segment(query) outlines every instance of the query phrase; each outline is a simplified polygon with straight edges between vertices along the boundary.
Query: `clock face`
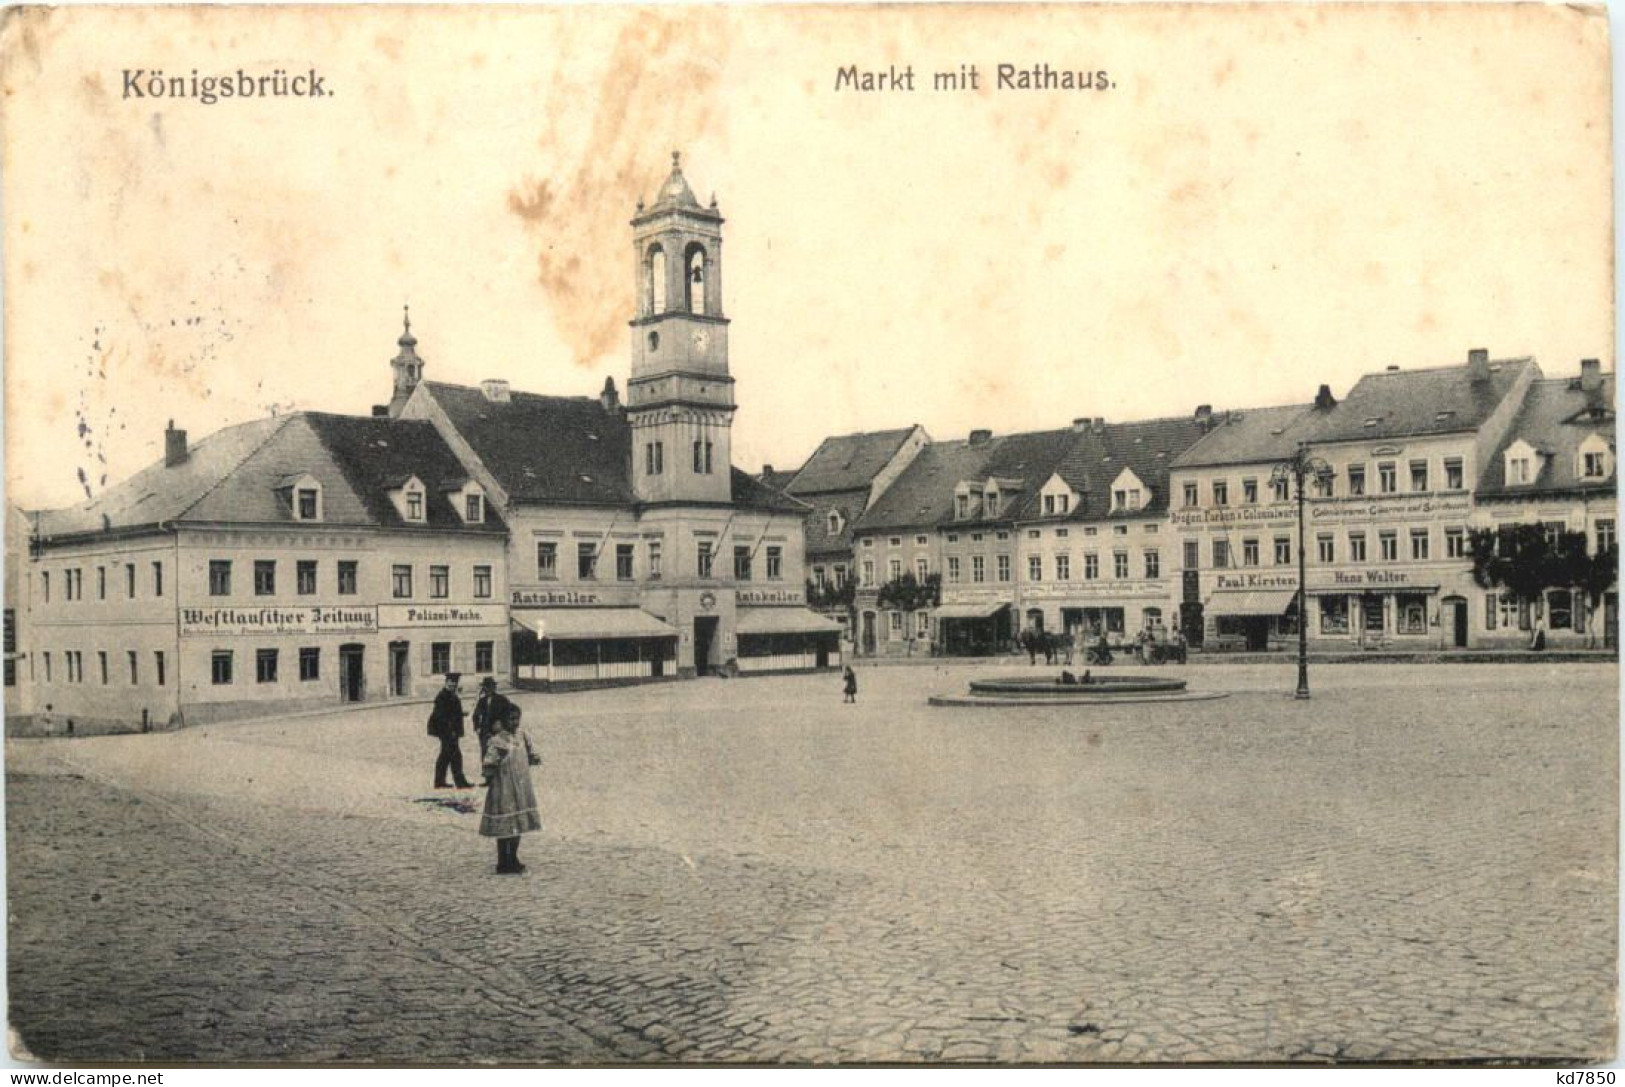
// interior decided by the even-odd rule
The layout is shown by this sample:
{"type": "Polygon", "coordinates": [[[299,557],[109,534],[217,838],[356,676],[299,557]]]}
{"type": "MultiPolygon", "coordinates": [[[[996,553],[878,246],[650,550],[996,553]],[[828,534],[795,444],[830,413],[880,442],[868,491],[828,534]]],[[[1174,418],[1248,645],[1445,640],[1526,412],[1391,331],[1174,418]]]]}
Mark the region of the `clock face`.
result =
{"type": "Polygon", "coordinates": [[[705,350],[708,344],[709,339],[708,334],[704,329],[694,331],[692,339],[695,350],[705,350]]]}

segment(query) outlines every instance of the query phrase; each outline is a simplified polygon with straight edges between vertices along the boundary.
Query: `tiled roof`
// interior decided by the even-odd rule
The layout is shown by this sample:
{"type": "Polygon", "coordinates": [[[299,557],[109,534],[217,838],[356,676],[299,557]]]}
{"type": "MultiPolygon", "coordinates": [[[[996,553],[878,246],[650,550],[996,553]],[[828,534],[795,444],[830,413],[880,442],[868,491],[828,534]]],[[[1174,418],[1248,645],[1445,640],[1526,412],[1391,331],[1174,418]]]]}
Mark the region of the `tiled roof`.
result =
{"type": "MultiPolygon", "coordinates": [[[[1057,471],[1082,497],[1067,513],[1066,520],[1091,520],[1111,515],[1110,487],[1124,468],[1131,469],[1150,492],[1146,503],[1129,514],[1140,517],[1168,509],[1170,469],[1175,460],[1203,436],[1203,429],[1191,416],[1107,424],[1096,430],[1082,429],[1057,471]]],[[[1038,493],[1023,510],[1023,518],[1041,519],[1038,493]]]]}
{"type": "Polygon", "coordinates": [[[1580,445],[1589,435],[1598,434],[1613,448],[1615,444],[1615,383],[1613,374],[1602,375],[1600,388],[1591,393],[1581,389],[1578,379],[1539,380],[1530,385],[1521,409],[1505,439],[1480,469],[1478,496],[1507,498],[1562,492],[1590,492],[1613,493],[1617,487],[1617,471],[1604,480],[1583,480],[1578,475],[1576,461],[1580,445]],[[1531,485],[1507,486],[1504,455],[1508,447],[1520,439],[1549,455],[1541,457],[1540,471],[1531,485]]]}
{"type": "Polygon", "coordinates": [[[1186,468],[1274,462],[1290,456],[1301,442],[1309,438],[1317,421],[1317,412],[1312,404],[1258,408],[1214,414],[1212,429],[1173,460],[1173,468],[1186,468]]]}
{"type": "Polygon", "coordinates": [[[405,526],[387,492],[401,480],[416,476],[427,488],[425,515],[427,527],[505,531],[502,520],[488,508],[484,525],[466,526],[443,491],[446,483],[460,484],[467,477],[450,450],[428,422],[308,413],[295,413],[226,428],[192,445],[186,462],[169,468],[160,460],[82,506],[40,513],[40,535],[53,536],[140,527],[166,522],[280,523],[295,521],[287,486],[307,474],[322,487],[323,524],[405,526]]]}
{"type": "Polygon", "coordinates": [[[869,488],[865,486],[845,491],[823,493],[803,498],[809,508],[805,521],[806,552],[809,556],[849,551],[852,546],[854,527],[865,510],[869,495],[869,488]],[[833,535],[829,531],[828,517],[831,511],[839,512],[841,519],[841,530],[833,535]]]}
{"type": "Polygon", "coordinates": [[[982,519],[989,521],[1008,521],[1022,518],[1038,508],[1038,494],[1043,485],[1054,473],[1077,441],[1077,431],[1065,429],[1013,434],[993,439],[994,448],[981,473],[972,479],[996,478],[1018,484],[1019,488],[1010,504],[1001,510],[999,517],[982,519]]]}
{"type": "Polygon", "coordinates": [[[785,491],[797,473],[793,468],[786,470],[765,470],[756,477],[758,481],[775,490],[785,491]]]}
{"type": "Polygon", "coordinates": [[[803,516],[807,510],[806,504],[760,481],[741,469],[731,468],[731,500],[738,508],[774,513],[784,513],[803,516]]]}
{"type": "Polygon", "coordinates": [[[983,478],[982,469],[996,447],[992,441],[972,446],[964,440],[930,442],[860,518],[855,528],[857,532],[896,530],[931,527],[951,517],[955,484],[962,480],[983,478]]]}
{"type": "Polygon", "coordinates": [[[895,455],[914,430],[906,428],[838,436],[826,438],[797,473],[788,488],[789,492],[798,496],[868,487],[895,455]]]}
{"type": "Polygon", "coordinates": [[[1362,377],[1340,403],[1320,417],[1311,440],[1325,442],[1406,438],[1475,430],[1485,423],[1525,372],[1536,366],[1531,358],[1490,361],[1488,380],[1472,382],[1468,366],[1377,372],[1362,377]]]}
{"type": "Polygon", "coordinates": [[[493,402],[478,388],[426,381],[427,388],[455,428],[512,501],[523,503],[629,505],[635,502],[630,476],[630,431],[623,413],[607,411],[597,398],[544,396],[514,391],[506,402],[493,402]]]}

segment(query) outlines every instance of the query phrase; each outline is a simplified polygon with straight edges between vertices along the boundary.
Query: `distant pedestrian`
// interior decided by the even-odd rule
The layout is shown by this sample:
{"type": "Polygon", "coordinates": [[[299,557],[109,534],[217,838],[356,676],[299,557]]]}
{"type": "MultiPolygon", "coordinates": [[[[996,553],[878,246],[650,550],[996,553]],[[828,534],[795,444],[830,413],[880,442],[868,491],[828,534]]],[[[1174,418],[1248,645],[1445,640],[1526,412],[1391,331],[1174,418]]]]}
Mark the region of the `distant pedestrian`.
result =
{"type": "Polygon", "coordinates": [[[855,671],[849,666],[845,666],[843,677],[844,703],[855,703],[858,686],[855,671]]]}
{"type": "Polygon", "coordinates": [[[497,692],[497,683],[494,677],[488,676],[481,680],[479,697],[472,714],[473,725],[480,744],[480,756],[483,763],[491,737],[501,729],[501,724],[512,704],[506,697],[497,692]]]}
{"type": "Polygon", "coordinates": [[[445,678],[445,685],[437,695],[427,728],[428,735],[435,737],[440,741],[440,751],[435,764],[434,788],[449,788],[446,778],[449,768],[456,788],[472,788],[473,784],[465,778],[459,741],[464,735],[464,711],[458,692],[460,673],[448,673],[445,678]]]}
{"type": "Polygon", "coordinates": [[[521,874],[527,869],[517,858],[521,834],[542,830],[530,769],[541,761],[528,736],[520,727],[521,713],[519,708],[510,704],[501,722],[501,730],[492,736],[482,763],[487,794],[479,831],[480,835],[497,839],[497,874],[521,874]]]}

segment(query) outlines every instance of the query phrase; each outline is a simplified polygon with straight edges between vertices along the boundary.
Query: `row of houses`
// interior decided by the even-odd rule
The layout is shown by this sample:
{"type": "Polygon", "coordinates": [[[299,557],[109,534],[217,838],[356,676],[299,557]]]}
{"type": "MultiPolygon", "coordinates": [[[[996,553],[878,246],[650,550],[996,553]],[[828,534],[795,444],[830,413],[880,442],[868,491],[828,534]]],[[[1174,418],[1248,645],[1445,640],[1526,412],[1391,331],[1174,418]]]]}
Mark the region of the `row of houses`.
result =
{"type": "Polygon", "coordinates": [[[1581,540],[1588,556],[1614,554],[1617,518],[1613,377],[1587,359],[1576,376],[1547,378],[1532,358],[1493,359],[1476,349],[1462,365],[1369,373],[1340,400],[1325,386],[1307,403],[1217,412],[1204,405],[1186,417],[1122,423],[1084,416],[1065,429],[998,436],[980,429],[959,440],[932,441],[919,427],[828,439],[799,470],[763,476],[807,505],[809,593],[822,610],[843,622],[856,655],[1000,653],[1028,629],[1125,645],[1149,634],[1210,649],[1269,650],[1296,642],[1300,620],[1314,648],[1398,651],[1528,646],[1613,647],[1617,637],[1617,595],[1613,585],[1556,583],[1536,593],[1514,592],[1474,569],[1473,532],[1537,523],[1552,542],[1581,540]],[[1306,614],[1299,617],[1299,504],[1294,482],[1280,469],[1302,451],[1313,466],[1302,505],[1306,614]]]}
{"type": "Polygon", "coordinates": [[[390,401],[362,417],[306,411],[226,427],[195,443],[171,423],[162,460],[74,508],[16,513],[7,528],[7,715],[85,729],[160,727],[339,704],[423,698],[453,673],[540,686],[833,667],[840,663],[839,625],[805,607],[804,505],[732,465],[731,426],[736,409],[721,285],[721,214],[697,201],[675,157],[669,177],[631,220],[637,303],[630,324],[631,370],[624,404],[611,378],[598,396],[550,396],[518,391],[499,378],[471,386],[430,381],[408,318],[396,345],[390,401]]]}

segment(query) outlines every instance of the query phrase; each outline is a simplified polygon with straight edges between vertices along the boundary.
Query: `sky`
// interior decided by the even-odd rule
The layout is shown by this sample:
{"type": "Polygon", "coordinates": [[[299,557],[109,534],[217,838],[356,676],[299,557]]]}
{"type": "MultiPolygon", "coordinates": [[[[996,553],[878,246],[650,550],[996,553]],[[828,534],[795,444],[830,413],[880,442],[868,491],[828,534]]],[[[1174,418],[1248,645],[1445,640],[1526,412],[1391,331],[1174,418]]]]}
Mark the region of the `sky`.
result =
{"type": "Polygon", "coordinates": [[[197,436],[271,412],[304,409],[362,413],[387,400],[405,303],[431,380],[465,383],[500,377],[535,393],[595,395],[607,375],[625,389],[634,285],[630,217],[666,176],[674,149],[694,190],[726,216],[722,274],[736,388],[735,465],[796,466],[828,435],[922,423],[935,438],[1057,427],[1081,415],[1123,420],[1308,400],[1322,382],[1340,394],[1369,370],[1460,364],[1470,348],[1536,357],[1548,375],[1576,373],[1580,358],[1614,356],[1607,22],[1575,7],[1394,7],[566,8],[9,9],[0,39],[8,499],[26,508],[74,503],[160,457],[167,420],[197,436]],[[318,72],[327,97],[219,100],[129,96],[124,72],[189,74],[318,72]],[[1103,92],[998,89],[999,64],[1105,73],[1103,92]],[[914,68],[915,92],[837,90],[838,69],[914,68]],[[978,65],[979,91],[932,91],[931,72],[978,65]]]}

